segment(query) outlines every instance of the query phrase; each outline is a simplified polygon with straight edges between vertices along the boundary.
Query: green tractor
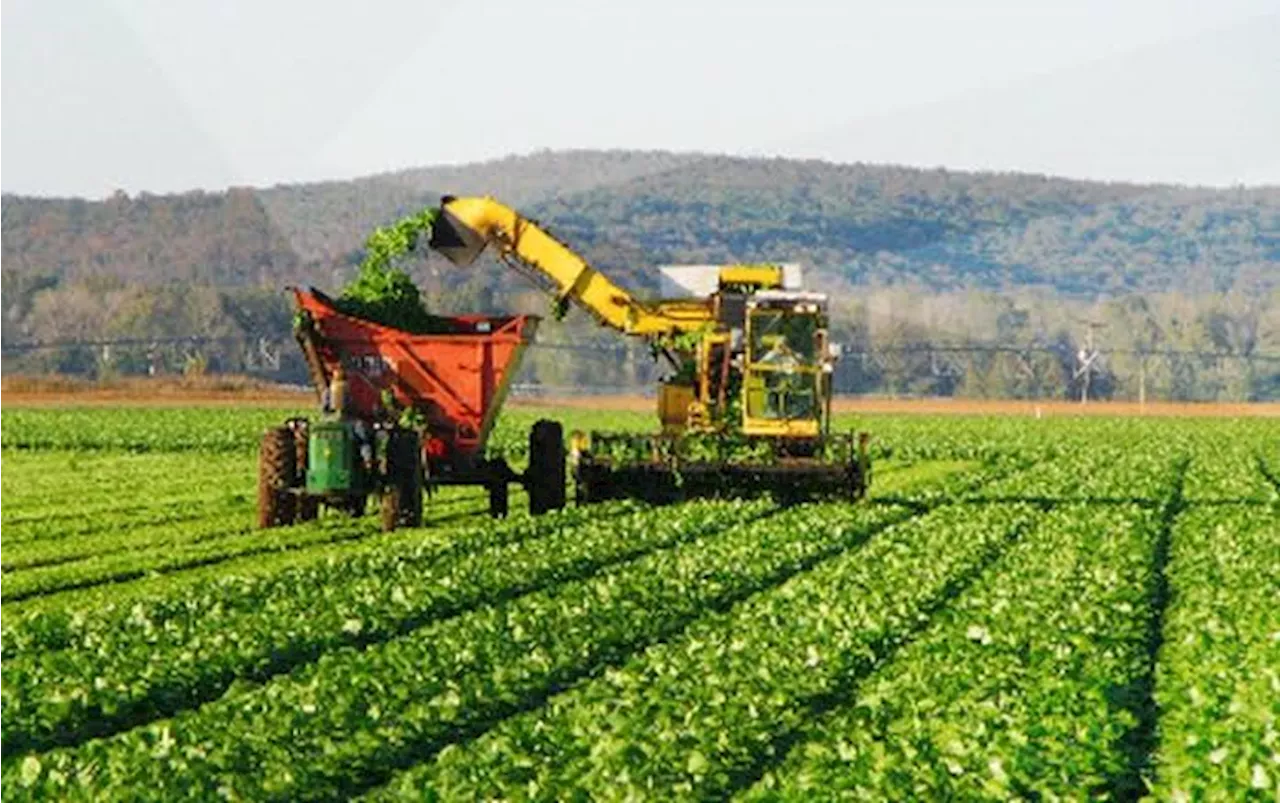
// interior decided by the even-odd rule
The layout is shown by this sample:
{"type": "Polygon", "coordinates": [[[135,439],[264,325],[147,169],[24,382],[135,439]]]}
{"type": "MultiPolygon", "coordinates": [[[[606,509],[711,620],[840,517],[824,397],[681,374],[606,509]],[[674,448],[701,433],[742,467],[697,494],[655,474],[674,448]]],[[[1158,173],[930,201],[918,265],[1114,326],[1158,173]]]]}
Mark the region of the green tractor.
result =
{"type": "Polygon", "coordinates": [[[416,431],[390,423],[353,416],[346,410],[346,379],[340,372],[333,381],[332,400],[319,421],[294,417],[264,433],[260,451],[258,501],[259,527],[267,528],[316,519],[321,503],[354,516],[364,515],[369,496],[379,496],[383,530],[420,526],[422,519],[421,439],[416,431]]]}

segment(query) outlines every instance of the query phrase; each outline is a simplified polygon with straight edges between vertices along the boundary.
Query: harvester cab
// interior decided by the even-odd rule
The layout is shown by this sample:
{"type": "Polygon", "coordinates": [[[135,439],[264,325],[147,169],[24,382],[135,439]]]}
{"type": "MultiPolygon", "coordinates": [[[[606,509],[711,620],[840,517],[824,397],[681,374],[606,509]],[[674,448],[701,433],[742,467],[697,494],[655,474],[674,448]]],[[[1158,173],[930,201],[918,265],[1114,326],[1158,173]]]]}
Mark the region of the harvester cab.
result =
{"type": "Polygon", "coordinates": [[[817,440],[828,432],[832,381],[836,353],[828,349],[826,312],[827,298],[824,294],[786,290],[757,292],[747,300],[742,365],[744,400],[742,430],[748,436],[781,438],[805,449],[804,443],[817,440]]]}

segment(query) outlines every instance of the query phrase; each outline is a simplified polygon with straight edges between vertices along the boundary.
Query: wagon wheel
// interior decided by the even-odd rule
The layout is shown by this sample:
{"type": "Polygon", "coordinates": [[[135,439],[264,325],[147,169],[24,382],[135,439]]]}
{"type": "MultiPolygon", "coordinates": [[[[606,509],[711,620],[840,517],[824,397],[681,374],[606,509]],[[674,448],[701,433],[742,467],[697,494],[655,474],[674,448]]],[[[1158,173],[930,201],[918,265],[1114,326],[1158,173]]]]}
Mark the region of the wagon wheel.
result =
{"type": "Polygon", "coordinates": [[[490,516],[494,518],[505,518],[509,512],[509,490],[505,478],[491,482],[488,487],[489,505],[490,516]]]}
{"type": "Polygon", "coordinates": [[[559,422],[544,419],[537,421],[530,432],[529,445],[529,462],[524,478],[529,497],[530,512],[535,515],[564,508],[566,500],[566,456],[562,427],[559,422]]]}
{"type": "Polygon", "coordinates": [[[422,479],[420,461],[420,443],[417,433],[411,430],[397,430],[392,431],[387,446],[387,484],[382,494],[381,505],[382,530],[389,531],[401,527],[421,527],[423,502],[422,497],[422,479]]]}
{"type": "Polygon", "coordinates": [[[367,507],[367,494],[360,493],[355,495],[349,496],[343,508],[348,514],[354,518],[359,518],[365,515],[367,507]]]}
{"type": "Polygon", "coordinates": [[[296,485],[296,448],[293,433],[286,425],[269,429],[264,433],[260,446],[258,480],[258,526],[263,529],[291,524],[296,516],[296,499],[289,489],[296,485]]]}

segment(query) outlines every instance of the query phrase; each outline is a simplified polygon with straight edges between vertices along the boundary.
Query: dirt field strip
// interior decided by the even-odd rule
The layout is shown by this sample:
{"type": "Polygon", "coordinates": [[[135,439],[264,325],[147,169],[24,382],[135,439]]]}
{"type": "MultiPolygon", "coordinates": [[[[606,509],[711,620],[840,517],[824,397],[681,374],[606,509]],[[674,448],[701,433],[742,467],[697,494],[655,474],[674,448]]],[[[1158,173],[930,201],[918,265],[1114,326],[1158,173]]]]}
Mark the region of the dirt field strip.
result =
{"type": "MultiPolygon", "coordinates": [[[[20,377],[5,380],[0,388],[0,406],[15,408],[188,407],[229,407],[246,406],[295,409],[311,406],[316,400],[309,390],[241,381],[203,381],[194,383],[158,380],[130,380],[105,386],[81,382],[27,379],[20,377]]],[[[1239,403],[1095,401],[1084,404],[1065,400],[1030,401],[941,398],[908,399],[837,397],[832,405],[835,413],[1011,416],[1032,418],[1090,416],[1149,417],[1280,417],[1280,402],[1239,403]]],[[[655,399],[636,394],[541,397],[511,397],[506,404],[512,408],[646,412],[655,410],[655,399]]]]}
{"type": "MultiPolygon", "coordinates": [[[[1041,418],[1069,416],[1228,417],[1280,417],[1280,403],[1155,402],[1097,401],[1085,404],[1062,400],[1045,401],[962,399],[947,398],[895,399],[837,397],[832,404],[834,413],[953,415],[993,415],[1041,418]]],[[[639,395],[550,397],[534,399],[511,399],[508,404],[519,407],[647,412],[655,409],[655,400],[639,395]]]]}

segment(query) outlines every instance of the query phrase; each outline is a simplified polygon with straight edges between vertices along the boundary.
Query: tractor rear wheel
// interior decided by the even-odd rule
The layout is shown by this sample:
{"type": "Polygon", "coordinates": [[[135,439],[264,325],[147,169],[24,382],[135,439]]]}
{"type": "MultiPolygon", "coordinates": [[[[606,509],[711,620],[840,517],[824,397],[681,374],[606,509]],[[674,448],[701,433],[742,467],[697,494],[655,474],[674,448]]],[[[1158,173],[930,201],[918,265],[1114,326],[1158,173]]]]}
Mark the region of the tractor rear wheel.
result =
{"type": "Polygon", "coordinates": [[[292,524],[296,514],[296,498],[290,491],[296,481],[296,450],[293,433],[287,426],[268,429],[263,435],[260,446],[258,480],[258,527],[268,528],[292,524]]]}
{"type": "Polygon", "coordinates": [[[535,515],[564,508],[566,500],[566,456],[562,425],[558,422],[544,419],[536,422],[530,432],[529,445],[529,463],[525,473],[525,483],[529,496],[530,512],[535,515]]]}
{"type": "Polygon", "coordinates": [[[390,531],[400,527],[421,527],[423,506],[420,455],[421,449],[418,434],[411,430],[394,430],[390,435],[387,446],[387,485],[382,494],[381,506],[382,530],[390,531]]]}
{"type": "Polygon", "coordinates": [[[295,484],[302,493],[296,497],[296,520],[302,522],[313,521],[318,517],[320,498],[316,496],[310,496],[305,493],[306,475],[308,464],[309,433],[304,423],[300,428],[294,431],[296,463],[295,470],[295,484]]]}

